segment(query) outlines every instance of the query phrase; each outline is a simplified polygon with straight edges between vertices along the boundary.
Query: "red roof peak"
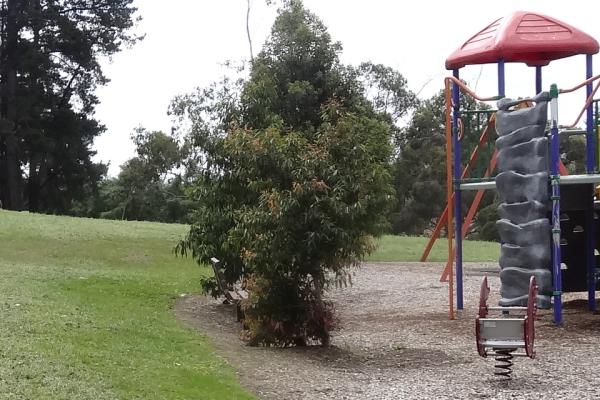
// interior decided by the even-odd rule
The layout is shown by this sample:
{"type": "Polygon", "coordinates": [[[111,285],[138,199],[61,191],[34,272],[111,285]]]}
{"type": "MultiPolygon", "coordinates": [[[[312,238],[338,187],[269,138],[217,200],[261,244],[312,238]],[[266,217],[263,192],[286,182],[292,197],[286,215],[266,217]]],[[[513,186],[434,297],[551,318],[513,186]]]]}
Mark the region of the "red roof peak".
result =
{"type": "Polygon", "coordinates": [[[599,50],[599,45],[595,39],[583,32],[561,21],[541,14],[520,11],[496,20],[469,39],[448,57],[446,64],[446,69],[457,69],[466,65],[475,64],[493,63],[502,60],[506,62],[522,62],[532,66],[547,65],[550,61],[579,54],[596,54],[599,50]]]}

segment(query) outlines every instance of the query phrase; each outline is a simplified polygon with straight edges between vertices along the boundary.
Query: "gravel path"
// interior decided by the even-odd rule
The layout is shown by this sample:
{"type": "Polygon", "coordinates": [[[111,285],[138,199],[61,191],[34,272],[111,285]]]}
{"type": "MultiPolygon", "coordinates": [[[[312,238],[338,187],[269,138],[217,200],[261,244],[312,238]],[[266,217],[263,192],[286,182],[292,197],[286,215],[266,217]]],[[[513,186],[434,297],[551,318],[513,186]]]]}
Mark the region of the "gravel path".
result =
{"type": "Polygon", "coordinates": [[[234,366],[243,385],[263,399],[462,399],[471,398],[516,399],[541,398],[564,399],[600,399],[600,317],[585,311],[584,294],[565,294],[564,327],[558,328],[553,325],[550,311],[540,311],[536,325],[536,359],[516,358],[512,381],[503,381],[493,376],[493,360],[480,358],[475,350],[474,321],[482,276],[488,273],[492,292],[492,303],[496,302],[499,282],[494,264],[467,264],[465,270],[465,308],[455,321],[449,321],[447,315],[447,285],[438,282],[442,264],[412,264],[370,263],[357,270],[353,288],[331,290],[329,297],[335,302],[341,321],[340,327],[332,336],[332,347],[326,349],[319,347],[279,349],[246,347],[239,339],[239,329],[233,308],[204,297],[189,296],[180,299],[175,307],[176,315],[189,326],[199,330],[211,338],[218,353],[234,366]]]}

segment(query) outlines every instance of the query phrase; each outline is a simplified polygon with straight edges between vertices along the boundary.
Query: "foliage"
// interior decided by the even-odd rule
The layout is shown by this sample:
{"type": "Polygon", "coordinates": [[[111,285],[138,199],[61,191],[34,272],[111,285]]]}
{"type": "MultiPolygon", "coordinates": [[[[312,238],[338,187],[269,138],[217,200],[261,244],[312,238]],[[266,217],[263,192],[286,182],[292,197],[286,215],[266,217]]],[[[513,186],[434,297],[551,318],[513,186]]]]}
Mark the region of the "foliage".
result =
{"type": "Polygon", "coordinates": [[[498,211],[498,202],[495,201],[487,206],[480,208],[476,216],[476,223],[477,227],[476,238],[480,240],[500,242],[500,237],[495,223],[499,220],[498,211]]]}
{"type": "Polygon", "coordinates": [[[582,135],[574,136],[561,137],[560,147],[561,159],[570,174],[583,174],[586,170],[586,138],[582,135]]]}
{"type": "Polygon", "coordinates": [[[185,254],[188,250],[201,264],[216,256],[223,262],[225,279],[230,283],[245,278],[252,294],[243,305],[249,330],[246,334],[250,344],[283,345],[304,344],[312,340],[327,344],[330,331],[335,324],[334,310],[323,298],[323,292],[334,278],[344,276],[348,269],[372,250],[372,236],[380,234],[387,227],[386,214],[394,199],[389,166],[392,153],[391,132],[395,116],[406,113],[404,95],[413,99],[400,74],[378,66],[360,69],[343,66],[339,61],[340,44],[332,41],[323,23],[298,1],[290,1],[280,10],[269,39],[252,64],[248,79],[229,81],[176,99],[170,110],[188,132],[188,141],[199,149],[196,165],[200,166],[192,194],[199,204],[190,233],[177,249],[185,254]],[[378,93],[398,93],[387,104],[368,96],[369,89],[360,76],[371,76],[378,93]],[[389,72],[396,80],[388,87],[381,82],[389,72]]]}
{"type": "Polygon", "coordinates": [[[407,85],[407,80],[397,71],[387,66],[380,64],[374,64],[370,62],[363,62],[357,69],[358,74],[367,96],[372,104],[373,108],[381,114],[391,117],[393,123],[398,123],[398,120],[406,115],[408,110],[412,108],[416,105],[417,101],[415,94],[408,90],[407,85]]]}
{"type": "Polygon", "coordinates": [[[76,202],[84,201],[105,172],[105,167],[91,162],[93,139],[105,129],[92,117],[98,100],[94,93],[97,86],[108,82],[100,67],[99,57],[113,55],[124,46],[135,43],[139,38],[129,32],[135,23],[132,0],[99,0],[57,1],[37,0],[28,1],[4,0],[1,8],[0,69],[0,164],[0,199],[4,208],[20,210],[26,207],[31,211],[65,213],[76,202]]]}
{"type": "Polygon", "coordinates": [[[401,133],[399,143],[399,154],[394,166],[396,192],[398,196],[398,201],[395,211],[391,215],[393,233],[422,234],[425,229],[429,227],[431,219],[439,216],[445,204],[445,148],[443,116],[443,98],[441,94],[421,103],[414,112],[408,126],[401,133]]]}
{"type": "Polygon", "coordinates": [[[142,220],[166,222],[187,222],[188,216],[193,207],[193,203],[186,194],[186,183],[182,174],[176,171],[181,166],[187,153],[184,147],[178,143],[176,139],[159,131],[149,131],[143,128],[138,128],[131,137],[136,147],[136,155],[121,166],[121,171],[118,177],[105,180],[101,182],[96,198],[82,215],[112,219],[142,220]]]}
{"type": "MultiPolygon", "coordinates": [[[[390,217],[392,232],[398,234],[421,235],[432,229],[446,205],[446,158],[444,108],[444,96],[441,92],[431,98],[420,102],[413,114],[407,126],[399,131],[397,144],[399,153],[394,163],[394,178],[398,202],[390,217]]],[[[466,130],[462,140],[463,156],[463,164],[466,163],[467,157],[477,143],[484,125],[480,121],[478,125],[474,116],[463,115],[464,126],[471,126],[470,130],[466,130]]],[[[465,96],[461,96],[461,110],[485,110],[490,108],[485,104],[476,102],[465,96]]],[[[474,193],[470,192],[463,192],[463,211],[471,203],[474,193]]],[[[486,207],[493,199],[486,195],[481,207],[486,207]]],[[[493,133],[490,142],[492,146],[495,139],[495,133],[493,133]]],[[[476,220],[476,225],[484,220],[476,220]]]]}

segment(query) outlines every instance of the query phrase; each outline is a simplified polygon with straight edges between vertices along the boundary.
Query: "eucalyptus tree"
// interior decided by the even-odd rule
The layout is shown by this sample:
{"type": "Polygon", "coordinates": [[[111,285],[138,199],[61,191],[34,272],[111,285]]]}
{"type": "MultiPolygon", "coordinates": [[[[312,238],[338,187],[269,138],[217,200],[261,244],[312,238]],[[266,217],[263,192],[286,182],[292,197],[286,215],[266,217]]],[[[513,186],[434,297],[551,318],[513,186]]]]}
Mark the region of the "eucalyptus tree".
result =
{"type": "MultiPolygon", "coordinates": [[[[276,17],[269,39],[251,62],[248,79],[229,80],[175,99],[170,112],[180,119],[182,129],[197,149],[198,170],[192,192],[199,205],[190,232],[178,249],[185,254],[188,250],[203,264],[215,256],[223,261],[226,280],[231,283],[244,278],[251,294],[243,306],[246,313],[247,339],[252,344],[281,345],[303,344],[313,340],[326,344],[336,319],[331,304],[324,299],[324,290],[335,280],[348,280],[348,270],[373,249],[373,238],[387,229],[387,213],[394,200],[391,169],[394,121],[414,104],[414,96],[406,87],[406,81],[395,71],[371,64],[356,68],[340,63],[341,43],[333,41],[322,21],[306,9],[300,1],[286,1],[276,17]],[[389,76],[395,79],[394,84],[383,85],[389,76]],[[386,90],[391,95],[384,102],[386,90]]],[[[216,281],[209,279],[203,282],[205,290],[216,289],[216,281]]]]}

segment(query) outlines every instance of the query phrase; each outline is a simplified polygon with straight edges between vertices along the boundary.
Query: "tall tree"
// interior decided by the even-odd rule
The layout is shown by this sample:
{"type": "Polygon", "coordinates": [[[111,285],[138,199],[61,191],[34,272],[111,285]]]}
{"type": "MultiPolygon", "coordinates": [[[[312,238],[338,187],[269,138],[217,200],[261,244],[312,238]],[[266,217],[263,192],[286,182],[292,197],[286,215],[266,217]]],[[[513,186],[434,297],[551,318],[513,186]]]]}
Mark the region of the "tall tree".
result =
{"type": "MultiPolygon", "coordinates": [[[[331,306],[322,296],[332,277],[344,278],[348,269],[372,249],[371,237],[382,233],[386,226],[386,212],[393,200],[390,167],[392,151],[392,117],[386,107],[379,107],[368,95],[369,90],[358,69],[342,65],[339,60],[340,44],[332,40],[324,24],[298,1],[288,1],[280,11],[268,40],[253,60],[248,80],[196,92],[193,96],[178,98],[171,109],[175,114],[186,118],[194,143],[200,148],[204,167],[197,179],[193,192],[199,204],[192,228],[179,250],[190,250],[199,262],[207,262],[213,255],[225,262],[225,279],[232,283],[241,277],[247,278],[251,296],[245,304],[248,341],[253,344],[282,345],[305,344],[310,338],[328,344],[329,332],[335,320],[331,306]]],[[[397,80],[401,88],[389,89],[411,96],[403,80],[397,80]]],[[[213,288],[214,282],[205,281],[205,289],[213,288]]]]}
{"type": "Polygon", "coordinates": [[[3,207],[18,210],[26,206],[32,211],[44,211],[59,212],[66,207],[60,203],[70,202],[66,192],[78,188],[78,180],[96,180],[99,167],[91,165],[93,138],[105,129],[92,118],[98,100],[95,94],[96,87],[107,82],[100,67],[99,58],[116,54],[123,46],[132,44],[140,38],[131,33],[135,20],[132,0],[4,0],[0,12],[1,43],[0,49],[0,197],[3,207]],[[51,194],[56,194],[56,203],[49,204],[51,194]]]}

